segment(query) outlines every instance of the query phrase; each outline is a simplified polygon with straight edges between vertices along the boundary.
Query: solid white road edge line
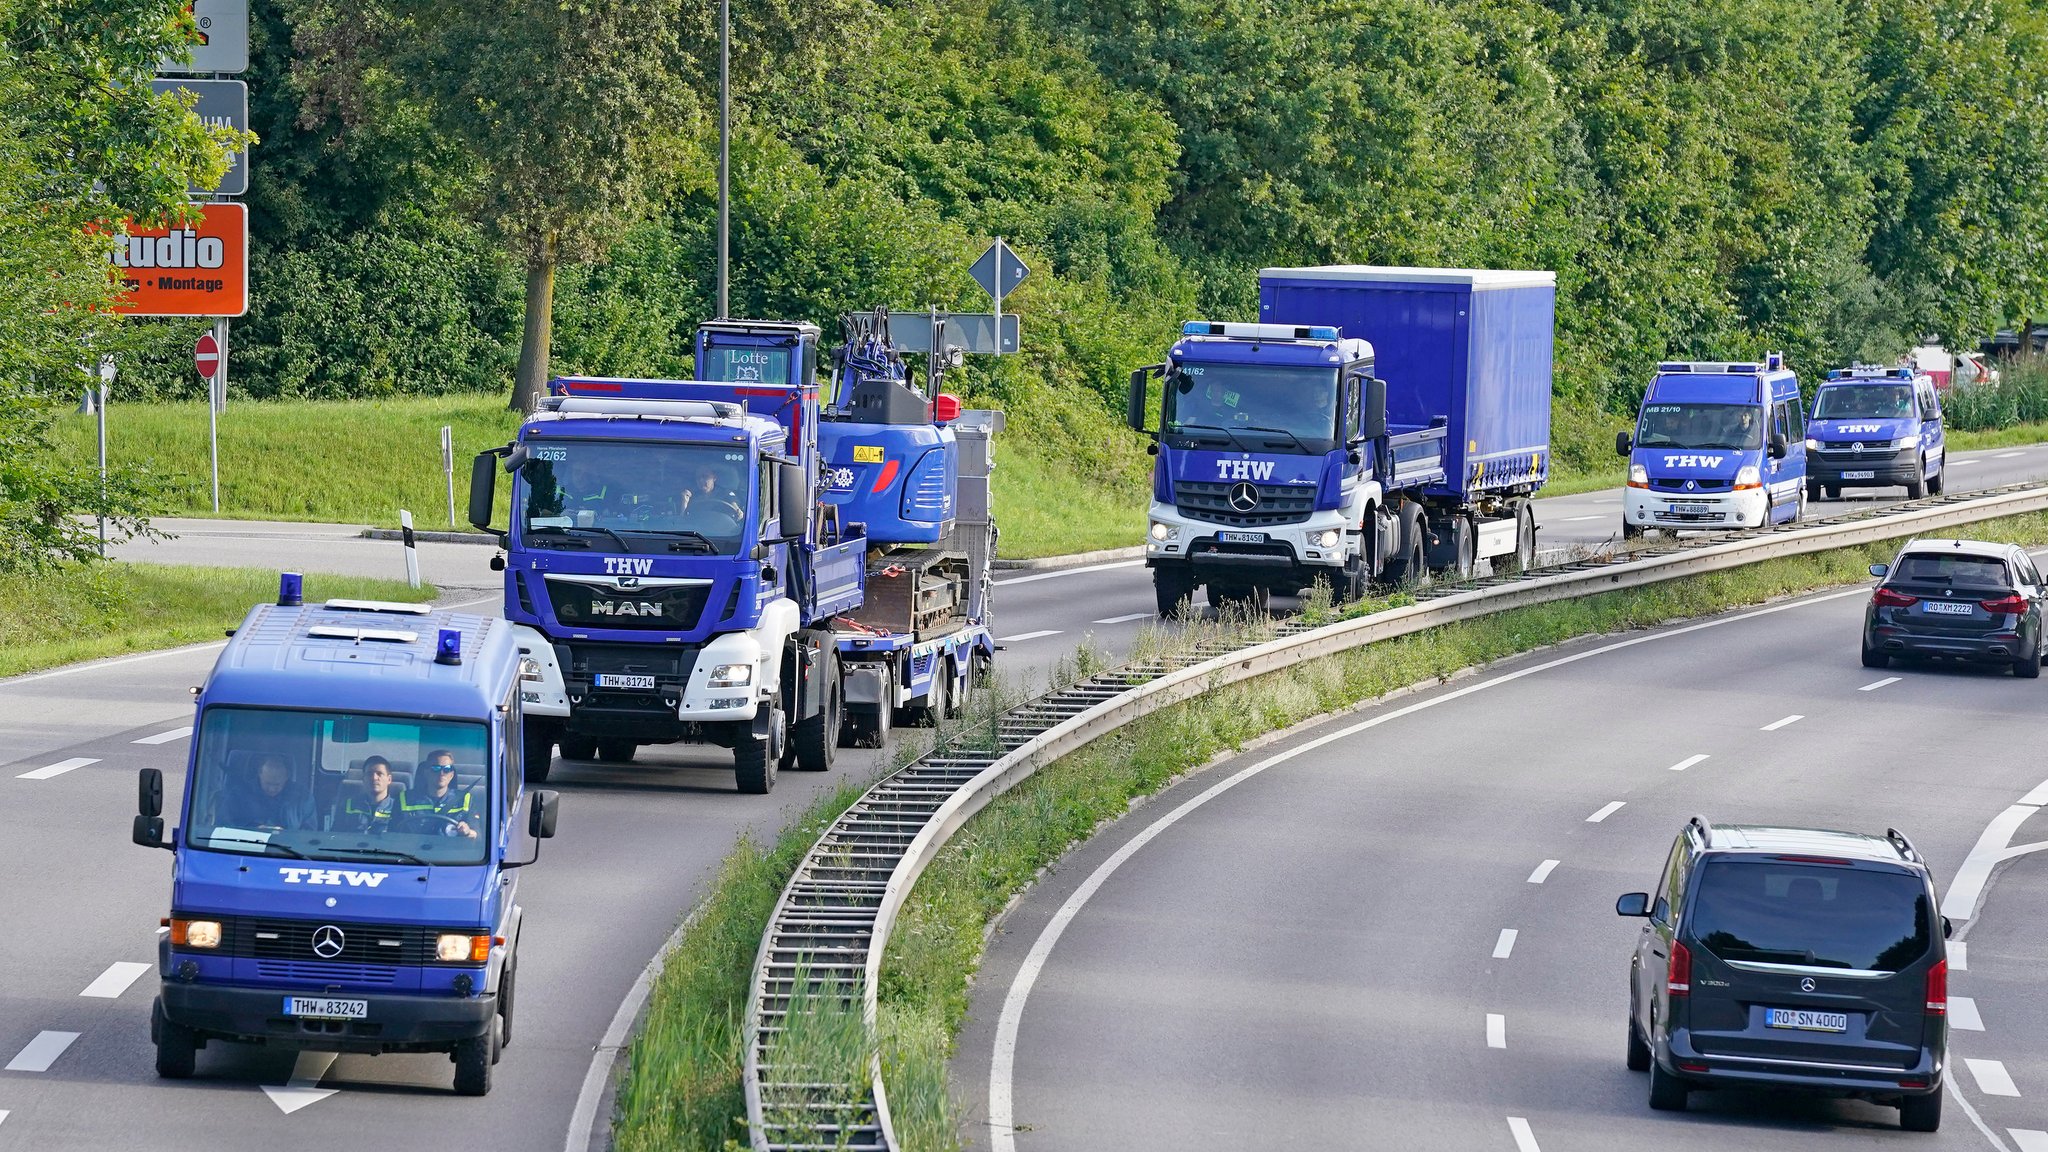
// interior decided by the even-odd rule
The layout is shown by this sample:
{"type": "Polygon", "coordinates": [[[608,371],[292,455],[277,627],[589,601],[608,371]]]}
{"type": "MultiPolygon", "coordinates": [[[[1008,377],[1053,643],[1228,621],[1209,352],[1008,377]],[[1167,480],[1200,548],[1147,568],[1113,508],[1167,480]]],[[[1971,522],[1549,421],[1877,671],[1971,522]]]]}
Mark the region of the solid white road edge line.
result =
{"type": "Polygon", "coordinates": [[[1987,1125],[1962,1092],[1958,1075],[1951,1074],[1946,1078],[1945,1082],[1950,1095],[1963,1110],[1966,1116],[1974,1126],[1998,1152],[2010,1152],[2003,1140],[1987,1125]]]}
{"type": "Polygon", "coordinates": [[[1895,676],[1884,678],[1869,684],[1859,687],[1858,691],[1866,692],[1875,690],[1900,681],[1900,677],[1895,676]]]}
{"type": "Polygon", "coordinates": [[[1981,1092],[1989,1096],[2020,1097],[2020,1093],[2002,1062],[1988,1059],[1964,1059],[1981,1092]]]}
{"type": "Polygon", "coordinates": [[[101,762],[98,758],[84,757],[74,757],[40,768],[18,774],[16,779],[39,780],[53,779],[78,768],[101,762]]]}
{"type": "Polygon", "coordinates": [[[79,994],[83,997],[104,998],[112,999],[118,998],[141,976],[152,968],[153,964],[137,962],[115,962],[79,994]]]}
{"type": "Polygon", "coordinates": [[[1801,714],[1794,714],[1762,727],[1760,731],[1776,731],[1804,718],[1801,714]]]}
{"type": "Polygon", "coordinates": [[[1835,600],[1868,595],[1867,588],[1854,587],[1621,640],[1518,669],[1360,720],[1275,754],[1238,771],[1158,818],[1102,862],[1058,909],[1033,944],[1015,976],[1002,1004],[991,1060],[987,1127],[991,1152],[1015,1152],[1013,1076],[1018,1034],[1029,994],[1059,938],[1096,891],[1141,848],[1191,812],[1269,768],[1388,722],[1537,674],[1624,649],[1835,600]]]}
{"type": "Polygon", "coordinates": [[[1509,1116],[1507,1122],[1516,1145],[1518,1152],[1541,1152],[1528,1121],[1524,1117],[1509,1116]]]}
{"type": "Polygon", "coordinates": [[[46,1030],[39,1033],[5,1066],[5,1070],[40,1073],[48,1070],[52,1065],[81,1034],[76,1032],[46,1030]]]}
{"type": "Polygon", "coordinates": [[[1708,754],[1697,754],[1671,766],[1669,771],[1683,771],[1710,758],[1708,754]]]}
{"type": "Polygon", "coordinates": [[[1531,884],[1542,884],[1548,876],[1562,861],[1550,859],[1542,862],[1529,876],[1527,882],[1531,884]]]}
{"type": "Polygon", "coordinates": [[[1492,954],[1492,958],[1501,959],[1509,958],[1518,935],[1518,930],[1510,928],[1505,928],[1501,930],[1492,954]]]}
{"type": "Polygon", "coordinates": [[[1506,1049],[1505,1026],[1505,1019],[1503,1014],[1486,1014],[1486,1036],[1488,1048],[1506,1049]]]}
{"type": "Polygon", "coordinates": [[[131,741],[137,745],[160,745],[173,742],[188,737],[193,731],[192,726],[186,726],[131,741]]]}
{"type": "Polygon", "coordinates": [[[1086,573],[1143,566],[1143,560],[1131,560],[1067,568],[1021,576],[996,580],[997,586],[1008,586],[1030,582],[1086,573]]]}
{"type": "Polygon", "coordinates": [[[94,661],[0,680],[0,689],[67,675],[125,665],[174,655],[196,653],[224,648],[227,641],[222,640],[105,660],[94,661]]]}
{"type": "Polygon", "coordinates": [[[2038,807],[2025,804],[2014,804],[2005,809],[1988,824],[1962,864],[1951,878],[1942,906],[1942,913],[1953,920],[1965,920],[1971,917],[1993,870],[2005,852],[2012,836],[2025,821],[2038,811],[2038,807]]]}
{"type": "Polygon", "coordinates": [[[1626,801],[1612,801],[1586,818],[1585,822],[1594,823],[1604,822],[1604,820],[1625,806],[1626,801]]]}
{"type": "Polygon", "coordinates": [[[599,1106],[618,1055],[629,1041],[633,1025],[648,998],[668,955],[674,951],[702,913],[701,901],[678,925],[641,972],[615,1013],[591,1059],[578,1094],[565,1138],[564,1152],[588,1152],[598,1145],[596,1128],[599,1106]]]}

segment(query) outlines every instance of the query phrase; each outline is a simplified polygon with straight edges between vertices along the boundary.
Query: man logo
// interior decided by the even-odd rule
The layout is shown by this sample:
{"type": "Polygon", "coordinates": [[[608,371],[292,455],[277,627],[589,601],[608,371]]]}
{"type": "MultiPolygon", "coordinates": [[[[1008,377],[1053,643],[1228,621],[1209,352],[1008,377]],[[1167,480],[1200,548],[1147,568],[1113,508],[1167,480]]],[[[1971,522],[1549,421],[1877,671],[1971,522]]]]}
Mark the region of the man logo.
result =
{"type": "Polygon", "coordinates": [[[321,926],[314,931],[311,942],[312,951],[320,958],[330,960],[337,958],[343,953],[345,946],[345,934],[338,927],[330,924],[321,926]]]}
{"type": "Polygon", "coordinates": [[[661,605],[655,602],[639,601],[617,601],[593,600],[591,604],[592,614],[598,616],[635,617],[657,617],[663,614],[661,605]]]}
{"type": "Polygon", "coordinates": [[[1248,513],[1259,505],[1259,495],[1257,487],[1249,482],[1241,482],[1230,488],[1227,499],[1230,506],[1235,512],[1248,513]]]}
{"type": "Polygon", "coordinates": [[[616,589],[622,591],[637,590],[641,585],[641,579],[636,576],[622,576],[616,578],[613,583],[616,589]]]}

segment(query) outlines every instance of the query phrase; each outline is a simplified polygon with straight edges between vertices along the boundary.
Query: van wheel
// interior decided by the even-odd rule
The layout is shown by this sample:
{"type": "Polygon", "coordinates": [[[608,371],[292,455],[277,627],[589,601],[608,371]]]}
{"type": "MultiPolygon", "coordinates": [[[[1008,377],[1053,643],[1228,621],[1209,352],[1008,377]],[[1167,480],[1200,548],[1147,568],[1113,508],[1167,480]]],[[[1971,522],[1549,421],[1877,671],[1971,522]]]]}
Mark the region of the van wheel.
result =
{"type": "Polygon", "coordinates": [[[454,1087],[457,1094],[465,1096],[483,1096],[489,1093],[492,1078],[491,1069],[497,1058],[498,1032],[494,1021],[482,1036],[457,1042],[453,1054],[455,1066],[454,1087]]]}
{"type": "Polygon", "coordinates": [[[1630,1020],[1628,1027],[1626,1065],[1630,1071],[1639,1072],[1649,1070],[1652,1063],[1652,1054],[1647,1044],[1643,1041],[1634,1021],[1630,1020]]]}
{"type": "Polygon", "coordinates": [[[1917,500],[1923,498],[1926,493],[1927,484],[1926,479],[1926,462],[1924,456],[1919,459],[1918,472],[1918,478],[1904,485],[1908,500],[1917,500]]]}
{"type": "Polygon", "coordinates": [[[164,1014],[160,998],[153,1006],[151,1028],[156,1050],[156,1070],[159,1077],[167,1079],[186,1079],[195,1074],[197,1053],[201,1043],[199,1037],[192,1030],[168,1020],[164,1014]]]}
{"type": "Polygon", "coordinates": [[[564,734],[557,738],[562,758],[566,760],[590,761],[596,759],[597,741],[594,737],[580,735],[564,734]]]}
{"type": "Polygon", "coordinates": [[[1944,492],[1945,484],[1945,466],[1943,471],[1926,478],[1926,488],[1929,495],[1939,495],[1944,492]]]}
{"type": "Polygon", "coordinates": [[[1938,1090],[1927,1094],[1903,1098],[1900,1105],[1900,1125],[1903,1130],[1918,1132],[1933,1132],[1938,1130],[1941,1119],[1944,1093],[1938,1090]]]}
{"type": "Polygon", "coordinates": [[[500,1050],[509,1046],[512,1037],[516,986],[516,957],[507,963],[498,994],[498,1046],[500,1050]]]}
{"type": "Polygon", "coordinates": [[[1823,496],[1823,486],[1818,480],[1809,480],[1806,485],[1807,499],[1809,503],[1822,501],[1823,496]]]}
{"type": "Polygon", "coordinates": [[[545,782],[551,770],[558,727],[547,721],[528,718],[523,721],[521,754],[523,776],[526,783],[537,784],[545,782]]]}
{"type": "Polygon", "coordinates": [[[1668,1073],[1659,1065],[1652,1062],[1650,1069],[1649,1105],[1653,1110],[1666,1111],[1683,1111],[1687,1110],[1690,1090],[1686,1082],[1675,1075],[1668,1073]]]}

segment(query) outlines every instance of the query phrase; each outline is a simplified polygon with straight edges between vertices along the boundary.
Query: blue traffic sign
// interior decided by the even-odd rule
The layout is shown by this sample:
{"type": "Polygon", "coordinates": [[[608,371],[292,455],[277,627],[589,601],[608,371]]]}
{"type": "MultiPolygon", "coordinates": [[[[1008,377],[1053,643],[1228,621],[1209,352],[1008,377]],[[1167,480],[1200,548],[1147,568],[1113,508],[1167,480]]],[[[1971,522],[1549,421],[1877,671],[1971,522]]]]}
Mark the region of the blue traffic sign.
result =
{"type": "Polygon", "coordinates": [[[1029,274],[1030,270],[1002,239],[998,238],[977,260],[970,269],[970,274],[977,283],[999,301],[1014,291],[1029,274]]]}

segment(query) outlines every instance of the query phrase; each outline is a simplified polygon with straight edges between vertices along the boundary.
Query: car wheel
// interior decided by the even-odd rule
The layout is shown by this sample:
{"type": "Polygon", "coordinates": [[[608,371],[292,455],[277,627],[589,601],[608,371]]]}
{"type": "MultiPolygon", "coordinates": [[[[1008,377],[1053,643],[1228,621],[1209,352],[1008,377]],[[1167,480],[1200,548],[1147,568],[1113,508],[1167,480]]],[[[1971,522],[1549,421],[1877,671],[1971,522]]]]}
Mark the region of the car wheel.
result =
{"type": "Polygon", "coordinates": [[[1627,1029],[1626,1067],[1631,1071],[1640,1072],[1649,1070],[1652,1065],[1652,1052],[1643,1040],[1632,1018],[1627,1029]]]}
{"type": "Polygon", "coordinates": [[[1900,1107],[1900,1125],[1903,1130],[1918,1132],[1933,1132],[1938,1130],[1941,1118],[1944,1092],[1938,1090],[1927,1094],[1903,1098],[1900,1107]]]}
{"type": "Polygon", "coordinates": [[[1888,667],[1891,658],[1887,653],[1871,649],[1866,638],[1861,648],[1861,663],[1863,667],[1879,669],[1888,667]]]}
{"type": "Polygon", "coordinates": [[[1906,495],[1909,500],[1918,500],[1925,496],[1927,487],[1926,476],[1926,462],[1923,456],[1918,463],[1918,478],[1905,484],[1906,495]]]}
{"type": "Polygon", "coordinates": [[[1649,1104],[1653,1110],[1666,1111],[1683,1111],[1687,1109],[1690,1089],[1685,1081],[1673,1074],[1667,1072],[1659,1065],[1653,1062],[1650,1068],[1649,1104]]]}
{"type": "Polygon", "coordinates": [[[2041,674],[2041,661],[2038,654],[2030,657],[2024,657],[2014,662],[2012,668],[2015,677],[2025,679],[2038,679],[2041,674]]]}

